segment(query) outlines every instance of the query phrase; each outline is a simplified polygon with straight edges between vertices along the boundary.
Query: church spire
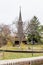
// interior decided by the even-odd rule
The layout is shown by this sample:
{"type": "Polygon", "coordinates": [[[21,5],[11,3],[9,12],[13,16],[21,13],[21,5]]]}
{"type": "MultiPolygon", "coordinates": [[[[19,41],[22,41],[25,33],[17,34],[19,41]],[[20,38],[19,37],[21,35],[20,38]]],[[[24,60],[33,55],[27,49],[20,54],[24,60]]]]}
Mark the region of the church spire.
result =
{"type": "Polygon", "coordinates": [[[20,7],[19,18],[19,20],[22,20],[21,11],[21,7],[20,7]]]}

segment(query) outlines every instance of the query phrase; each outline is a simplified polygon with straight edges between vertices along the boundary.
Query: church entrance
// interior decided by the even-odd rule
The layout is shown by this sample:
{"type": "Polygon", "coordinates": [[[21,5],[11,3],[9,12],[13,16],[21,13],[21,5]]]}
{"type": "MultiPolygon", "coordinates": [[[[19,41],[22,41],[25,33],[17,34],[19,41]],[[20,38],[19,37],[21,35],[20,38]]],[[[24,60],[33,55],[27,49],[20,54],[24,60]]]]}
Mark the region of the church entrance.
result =
{"type": "Polygon", "coordinates": [[[19,45],[19,41],[15,41],[15,45],[19,45]]]}

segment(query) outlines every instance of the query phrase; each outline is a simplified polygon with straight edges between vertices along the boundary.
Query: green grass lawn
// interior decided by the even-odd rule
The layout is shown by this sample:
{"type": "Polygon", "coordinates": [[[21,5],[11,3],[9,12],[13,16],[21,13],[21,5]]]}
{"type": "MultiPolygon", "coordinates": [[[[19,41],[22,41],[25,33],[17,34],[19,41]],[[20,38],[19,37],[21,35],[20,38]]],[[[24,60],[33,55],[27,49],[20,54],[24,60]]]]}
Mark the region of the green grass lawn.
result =
{"type": "Polygon", "coordinates": [[[2,58],[1,56],[0,59],[13,59],[22,58],[26,58],[39,56],[43,56],[43,53],[39,53],[41,54],[37,53],[36,54],[34,53],[32,57],[32,53],[15,53],[7,52],[3,52],[2,54],[2,58]]]}
{"type": "MultiPolygon", "coordinates": [[[[32,54],[33,53],[17,53],[5,52],[0,52],[0,59],[10,59],[23,58],[35,57],[34,56],[36,57],[37,56],[43,56],[43,53],[34,53],[32,57],[32,54]]],[[[27,45],[21,44],[20,47],[16,46],[15,47],[9,46],[4,46],[0,48],[0,49],[5,50],[31,50],[32,49],[32,45],[27,45]]],[[[38,51],[43,50],[43,45],[33,45],[33,49],[38,50],[36,49],[40,50],[38,51]]]]}

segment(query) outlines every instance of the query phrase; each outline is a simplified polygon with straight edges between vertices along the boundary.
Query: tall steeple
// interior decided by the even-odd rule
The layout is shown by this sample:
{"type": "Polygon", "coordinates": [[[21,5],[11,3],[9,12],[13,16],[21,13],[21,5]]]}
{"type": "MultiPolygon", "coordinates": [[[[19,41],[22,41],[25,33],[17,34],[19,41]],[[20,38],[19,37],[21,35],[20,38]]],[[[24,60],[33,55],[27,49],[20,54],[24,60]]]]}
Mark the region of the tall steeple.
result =
{"type": "Polygon", "coordinates": [[[24,35],[23,30],[23,23],[21,13],[21,6],[20,9],[19,15],[18,26],[18,33],[19,43],[21,43],[24,35]]]}
{"type": "Polygon", "coordinates": [[[20,21],[22,21],[21,10],[21,5],[20,7],[19,18],[20,21]]]}

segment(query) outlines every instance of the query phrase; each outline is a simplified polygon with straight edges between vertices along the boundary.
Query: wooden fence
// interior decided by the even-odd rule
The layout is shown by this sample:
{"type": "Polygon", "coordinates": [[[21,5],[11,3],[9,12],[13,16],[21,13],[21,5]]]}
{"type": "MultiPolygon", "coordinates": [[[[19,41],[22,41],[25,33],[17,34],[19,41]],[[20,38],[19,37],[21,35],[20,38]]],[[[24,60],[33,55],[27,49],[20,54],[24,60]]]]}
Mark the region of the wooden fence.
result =
{"type": "MultiPolygon", "coordinates": [[[[35,64],[39,65],[43,65],[43,56],[39,57],[37,57],[27,58],[18,59],[6,60],[0,60],[0,65],[37,65],[35,64]]],[[[0,50],[0,52],[8,52],[21,53],[33,53],[31,54],[36,53],[43,53],[43,50],[37,51],[39,50],[30,50],[26,51],[18,50],[20,51],[14,50],[0,50]]]]}
{"type": "Polygon", "coordinates": [[[0,52],[8,52],[19,53],[43,53],[43,50],[39,50],[41,51],[37,50],[23,50],[25,51],[19,50],[0,50],[0,52]]]}

